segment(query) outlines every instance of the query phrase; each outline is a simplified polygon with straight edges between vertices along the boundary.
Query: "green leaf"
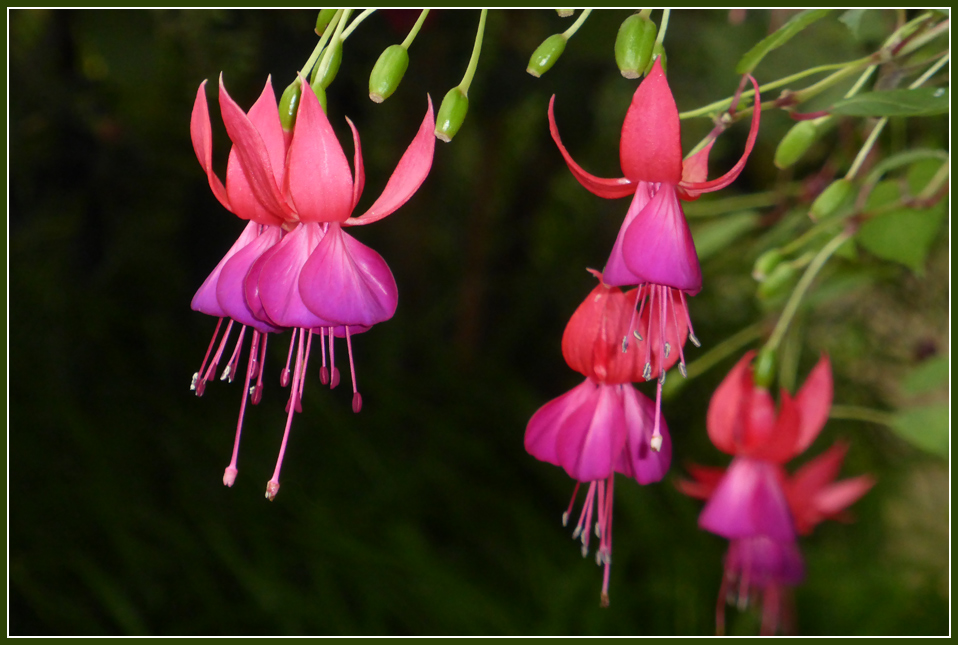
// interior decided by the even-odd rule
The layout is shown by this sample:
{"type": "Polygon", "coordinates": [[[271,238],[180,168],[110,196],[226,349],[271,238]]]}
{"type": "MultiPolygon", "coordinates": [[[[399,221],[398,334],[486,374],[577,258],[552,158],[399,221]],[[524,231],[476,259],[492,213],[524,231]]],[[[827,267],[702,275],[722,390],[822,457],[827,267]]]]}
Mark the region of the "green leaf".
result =
{"type": "MultiPolygon", "coordinates": [[[[918,275],[922,275],[924,263],[931,246],[934,241],[946,212],[946,204],[942,200],[930,208],[922,210],[905,207],[880,214],[865,222],[857,233],[856,240],[862,248],[883,259],[898,262],[910,268],[918,275]]],[[[898,198],[898,186],[890,180],[879,182],[868,201],[868,208],[874,208],[878,205],[892,202],[898,198]]]]}
{"type": "Polygon", "coordinates": [[[947,88],[920,87],[913,89],[903,89],[861,93],[850,98],[837,101],[829,110],[830,114],[849,116],[872,116],[879,117],[902,116],[928,116],[949,113],[949,93],[947,88]]]}
{"type": "Polygon", "coordinates": [[[778,48],[807,27],[829,13],[830,9],[817,9],[804,11],[794,16],[781,27],[758,43],[742,57],[736,67],[736,74],[750,73],[768,53],[778,48]]]}
{"type": "Polygon", "coordinates": [[[895,413],[892,427],[896,434],[910,443],[945,459],[949,458],[949,407],[947,403],[903,409],[895,413]]]}
{"type": "Polygon", "coordinates": [[[850,9],[845,11],[839,19],[839,21],[846,25],[854,38],[859,39],[861,23],[863,15],[867,9],[850,9]]]}
{"type": "Polygon", "coordinates": [[[911,396],[915,396],[927,393],[946,386],[948,382],[950,362],[949,356],[942,355],[923,362],[909,373],[901,382],[901,389],[904,394],[911,396]]]}
{"type": "Polygon", "coordinates": [[[727,247],[744,234],[758,226],[760,215],[755,211],[744,211],[719,218],[705,225],[697,226],[693,232],[693,237],[699,259],[702,260],[727,247]]]}

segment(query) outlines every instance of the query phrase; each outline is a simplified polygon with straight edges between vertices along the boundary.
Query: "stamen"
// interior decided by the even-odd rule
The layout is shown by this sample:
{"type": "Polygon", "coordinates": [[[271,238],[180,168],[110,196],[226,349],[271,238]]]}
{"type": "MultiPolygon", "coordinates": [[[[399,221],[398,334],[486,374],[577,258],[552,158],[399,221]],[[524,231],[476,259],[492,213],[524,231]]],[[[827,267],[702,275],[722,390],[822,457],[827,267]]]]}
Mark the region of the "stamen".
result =
{"type": "Polygon", "coordinates": [[[600,607],[609,607],[609,597],[608,592],[611,562],[612,538],[612,506],[614,479],[614,472],[608,479],[606,494],[605,527],[602,540],[600,544],[600,550],[607,554],[603,556],[605,568],[603,575],[603,581],[602,590],[600,596],[600,607]]]}
{"type": "Polygon", "coordinates": [[[656,399],[656,407],[653,432],[653,435],[650,441],[650,446],[654,451],[659,452],[663,441],[660,431],[661,407],[661,396],[665,373],[663,371],[657,384],[656,399]]]}
{"type": "Polygon", "coordinates": [[[685,363],[684,361],[680,361],[678,365],[678,368],[680,373],[684,378],[688,378],[687,368],[685,363]]]}
{"type": "Polygon", "coordinates": [[[679,295],[685,312],[687,325],[689,330],[689,340],[697,347],[702,347],[699,339],[695,336],[684,291],[679,291],[679,295]]]}
{"type": "Polygon", "coordinates": [[[336,388],[340,381],[340,374],[338,368],[335,367],[334,354],[334,338],[335,336],[333,327],[329,327],[329,349],[330,371],[330,389],[336,388]]]}
{"type": "Polygon", "coordinates": [[[211,353],[223,321],[223,317],[219,317],[218,321],[206,353],[199,369],[193,376],[191,382],[190,391],[197,391],[197,396],[202,396],[203,391],[205,388],[205,380],[200,382],[200,376],[204,371],[208,359],[211,353]]]}
{"type": "Polygon", "coordinates": [[[257,373],[257,381],[255,386],[251,390],[251,401],[253,405],[257,405],[261,401],[264,387],[263,382],[265,367],[265,357],[268,335],[267,333],[261,333],[261,339],[260,354],[257,373]]]}
{"type": "Polygon", "coordinates": [[[298,328],[294,328],[292,332],[286,365],[284,369],[281,373],[280,381],[281,387],[286,387],[290,381],[290,370],[289,368],[291,361],[295,344],[298,328]]]}
{"type": "Polygon", "coordinates": [[[652,334],[653,317],[655,314],[655,296],[656,290],[654,286],[648,285],[649,295],[647,301],[649,309],[649,316],[648,325],[646,329],[648,335],[650,339],[646,346],[646,368],[643,374],[643,378],[647,381],[651,379],[651,368],[652,348],[651,346],[653,341],[652,334]]]}
{"type": "Polygon", "coordinates": [[[205,383],[211,380],[212,376],[215,372],[218,364],[230,335],[234,320],[230,320],[214,356],[208,368],[201,378],[200,384],[198,384],[198,395],[202,395],[202,389],[205,388],[205,383]]]}
{"type": "Polygon", "coordinates": [[[671,346],[668,342],[665,342],[664,347],[664,354],[666,359],[668,359],[670,354],[671,346]]]}
{"type": "MultiPolygon", "coordinates": [[[[626,353],[628,348],[628,336],[626,335],[627,336],[623,336],[622,343],[622,353],[626,353]]],[[[195,381],[195,376],[194,379],[195,381]]]]}
{"type": "MultiPolygon", "coordinates": [[[[302,396],[304,389],[306,374],[306,370],[305,368],[301,371],[299,387],[299,392],[297,398],[297,412],[302,412],[302,396]]],[[[309,330],[307,335],[307,339],[305,353],[305,359],[307,362],[310,353],[312,336],[313,332],[309,330]]]]}
{"type": "Polygon", "coordinates": [[[641,342],[643,340],[642,336],[638,333],[638,330],[634,330],[633,333],[633,334],[637,340],[641,342]]]}
{"type": "Polygon", "coordinates": [[[575,502],[576,496],[580,486],[580,482],[576,482],[570,502],[567,510],[563,513],[562,520],[563,527],[567,526],[569,517],[573,508],[575,502]]]}
{"type": "Polygon", "coordinates": [[[643,379],[647,381],[651,379],[651,363],[646,362],[643,372],[643,379]]]}
{"type": "Polygon", "coordinates": [[[362,407],[362,398],[357,389],[356,380],[356,375],[351,344],[351,338],[348,326],[345,326],[345,332],[350,369],[353,390],[352,409],[354,413],[359,413],[362,407]]]}
{"type": "MultiPolygon", "coordinates": [[[[679,340],[678,344],[679,358],[679,370],[683,377],[687,378],[687,373],[685,369],[685,362],[683,350],[683,343],[679,340]]],[[[679,326],[672,297],[670,295],[669,302],[672,315],[673,323],[675,327],[676,337],[679,338],[679,326]]]]}
{"type": "Polygon", "coordinates": [[[697,347],[701,347],[701,343],[690,329],[689,336],[689,338],[692,343],[697,347]]]}
{"type": "Polygon", "coordinates": [[[320,373],[320,380],[321,384],[326,385],[329,383],[329,371],[326,365],[326,361],[325,328],[320,328],[320,342],[322,362],[320,373]]]}
{"type": "Polygon", "coordinates": [[[252,374],[255,369],[256,359],[260,335],[259,331],[254,330],[243,391],[244,393],[241,402],[234,441],[234,445],[230,464],[225,470],[223,480],[224,485],[228,487],[232,486],[238,473],[237,464],[241,433],[247,400],[252,392],[255,388],[249,386],[252,374]]]}
{"type": "Polygon", "coordinates": [[[229,362],[222,375],[220,381],[227,380],[232,383],[235,376],[238,371],[238,363],[247,326],[243,325],[238,338],[229,362]]]}
{"type": "MultiPolygon", "coordinates": [[[[287,444],[292,421],[295,410],[295,406],[288,406],[288,416],[278,457],[272,478],[268,482],[265,497],[272,502],[278,492],[280,486],[279,479],[282,462],[287,444]]],[[[304,348],[303,335],[300,334],[296,361],[294,366],[293,383],[291,394],[291,401],[296,397],[300,380],[299,376],[304,363],[304,348]]]]}

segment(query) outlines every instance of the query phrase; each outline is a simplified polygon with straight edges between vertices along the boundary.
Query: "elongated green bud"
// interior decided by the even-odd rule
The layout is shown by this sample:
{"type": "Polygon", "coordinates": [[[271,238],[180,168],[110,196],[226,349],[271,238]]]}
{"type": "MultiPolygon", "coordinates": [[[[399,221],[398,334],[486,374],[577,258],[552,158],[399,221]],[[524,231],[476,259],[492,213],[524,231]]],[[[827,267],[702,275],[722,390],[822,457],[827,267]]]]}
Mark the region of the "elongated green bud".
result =
{"type": "Polygon", "coordinates": [[[835,181],[826,188],[813,202],[810,210],[811,217],[816,220],[824,218],[836,213],[846,202],[852,195],[854,188],[854,184],[848,179],[842,178],[835,181]]]}
{"type": "Polygon", "coordinates": [[[797,122],[787,133],[780,142],[775,152],[774,161],[775,166],[781,169],[788,168],[799,160],[816,140],[818,133],[818,129],[813,121],[806,120],[797,122]]]}
{"type": "Polygon", "coordinates": [[[369,95],[371,100],[377,103],[381,103],[397,89],[407,69],[409,62],[409,55],[405,48],[397,44],[389,47],[384,50],[377,61],[370,75],[369,84],[369,95]]]}
{"type": "Polygon", "coordinates": [[[541,43],[533,53],[530,59],[526,71],[530,74],[537,78],[550,69],[562,54],[566,45],[567,39],[563,34],[554,34],[541,43]]]}
{"type": "Polygon", "coordinates": [[[797,279],[797,271],[790,263],[784,262],[777,265],[758,286],[757,291],[758,299],[767,301],[778,297],[790,291],[794,283],[797,279]]]}
{"type": "Polygon", "coordinates": [[[325,89],[318,80],[310,84],[324,112],[327,112],[327,95],[325,89]]]}
{"type": "Polygon", "coordinates": [[[770,249],[759,256],[754,265],[752,273],[752,277],[759,282],[763,282],[774,269],[783,261],[784,257],[778,249],[770,249]]]}
{"type": "Polygon", "coordinates": [[[660,59],[663,73],[667,73],[667,58],[664,46],[660,43],[656,43],[653,48],[652,56],[648,65],[644,71],[646,75],[650,72],[656,59],[660,59]]]}
{"type": "Polygon", "coordinates": [[[317,36],[322,36],[334,16],[335,16],[337,9],[330,9],[328,8],[320,10],[316,21],[315,32],[317,36]]]}
{"type": "Polygon", "coordinates": [[[770,388],[774,380],[777,362],[775,352],[764,347],[759,353],[754,363],[754,368],[753,379],[756,386],[766,389],[770,388]]]}
{"type": "Polygon", "coordinates": [[[445,142],[450,142],[461,126],[466,116],[468,109],[468,98],[458,86],[447,92],[437,113],[435,134],[437,138],[445,142]]]}
{"type": "Polygon", "coordinates": [[[324,52],[318,64],[314,67],[313,74],[311,78],[311,85],[315,86],[317,79],[324,89],[332,83],[336,76],[342,60],[343,51],[342,42],[338,41],[327,46],[332,48],[329,56],[324,52]]]}
{"type": "Polygon", "coordinates": [[[297,110],[301,95],[302,88],[299,80],[297,79],[284,90],[279,103],[279,115],[282,127],[284,131],[288,132],[292,131],[295,124],[297,110]]]}
{"type": "Polygon", "coordinates": [[[636,79],[643,74],[651,61],[657,33],[656,25],[649,19],[639,14],[632,14],[620,26],[616,39],[614,49],[616,62],[623,76],[629,79],[636,79]]]}

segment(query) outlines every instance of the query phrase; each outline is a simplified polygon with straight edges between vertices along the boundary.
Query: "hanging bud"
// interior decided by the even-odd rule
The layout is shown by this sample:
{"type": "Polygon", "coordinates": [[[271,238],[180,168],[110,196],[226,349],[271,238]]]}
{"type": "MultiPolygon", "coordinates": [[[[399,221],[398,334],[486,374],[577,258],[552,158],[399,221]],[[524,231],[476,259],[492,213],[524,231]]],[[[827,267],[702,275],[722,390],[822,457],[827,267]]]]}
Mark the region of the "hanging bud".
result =
{"type": "Polygon", "coordinates": [[[310,84],[324,112],[328,112],[327,107],[327,96],[326,92],[324,88],[319,80],[318,80],[310,84]]]}
{"type": "Polygon", "coordinates": [[[774,161],[775,166],[781,169],[788,168],[799,160],[814,142],[817,136],[817,129],[813,120],[804,120],[797,123],[787,132],[780,142],[775,152],[774,161]]]}
{"type": "Polygon", "coordinates": [[[756,261],[753,267],[752,276],[757,282],[763,282],[768,276],[782,261],[784,257],[778,249],[772,249],[763,253],[756,261]]]}
{"type": "Polygon", "coordinates": [[[644,72],[645,76],[650,73],[654,64],[657,59],[660,59],[663,73],[667,73],[667,58],[663,44],[658,42],[654,44],[651,58],[649,63],[644,72]]]}
{"type": "Polygon", "coordinates": [[[389,47],[384,50],[377,61],[370,75],[369,84],[369,95],[371,100],[377,103],[381,103],[397,89],[409,64],[409,56],[407,50],[401,45],[396,44],[389,47]]]}
{"type": "Polygon", "coordinates": [[[829,216],[837,212],[846,202],[851,196],[854,189],[853,183],[848,179],[842,178],[835,181],[826,188],[813,202],[810,210],[810,215],[813,220],[818,220],[829,216]]]}
{"type": "Polygon", "coordinates": [[[279,116],[282,127],[285,132],[291,132],[294,126],[299,102],[301,95],[301,85],[298,78],[284,90],[279,103],[279,116]]]}
{"type": "Polygon", "coordinates": [[[338,9],[328,9],[323,9],[319,12],[315,28],[315,32],[317,36],[322,36],[338,9]]]}
{"type": "Polygon", "coordinates": [[[760,388],[769,389],[774,379],[776,367],[776,359],[775,352],[764,346],[755,360],[753,377],[755,386],[760,388]]]}
{"type": "Polygon", "coordinates": [[[343,52],[342,41],[337,41],[328,46],[331,50],[327,49],[323,54],[318,64],[314,67],[313,74],[311,78],[311,86],[315,87],[318,79],[320,85],[325,89],[332,83],[335,78],[341,63],[343,52]]]}
{"type": "Polygon", "coordinates": [[[554,34],[541,43],[534,52],[531,57],[526,71],[533,76],[537,78],[550,69],[563,52],[567,41],[566,37],[562,34],[554,34]]]}
{"type": "Polygon", "coordinates": [[[797,270],[789,263],[780,263],[774,268],[758,286],[757,291],[757,295],[760,300],[767,301],[775,299],[791,291],[792,286],[797,279],[797,270]]]}
{"type": "Polygon", "coordinates": [[[616,62],[622,75],[629,79],[635,79],[642,75],[650,64],[657,33],[657,29],[654,23],[646,17],[639,14],[633,14],[624,21],[619,28],[614,47],[616,62]]]}
{"type": "Polygon", "coordinates": [[[461,126],[466,116],[468,109],[468,99],[465,93],[457,86],[450,90],[445,96],[437,114],[435,136],[445,142],[450,142],[461,126]]]}

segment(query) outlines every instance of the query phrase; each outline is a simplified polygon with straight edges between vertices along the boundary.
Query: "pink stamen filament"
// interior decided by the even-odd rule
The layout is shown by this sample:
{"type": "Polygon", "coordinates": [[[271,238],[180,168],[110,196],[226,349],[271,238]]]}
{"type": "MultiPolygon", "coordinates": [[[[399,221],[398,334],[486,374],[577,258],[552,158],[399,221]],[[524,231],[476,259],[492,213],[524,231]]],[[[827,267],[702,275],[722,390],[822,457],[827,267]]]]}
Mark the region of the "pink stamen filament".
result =
{"type": "Polygon", "coordinates": [[[679,355],[679,370],[683,377],[687,377],[687,371],[685,366],[685,362],[683,350],[683,344],[681,336],[679,332],[680,329],[674,304],[671,294],[670,294],[669,299],[670,309],[672,314],[673,324],[675,329],[679,355]]]}
{"type": "Polygon", "coordinates": [[[237,424],[232,455],[230,464],[225,470],[223,480],[224,485],[228,487],[232,486],[238,473],[237,464],[241,433],[247,399],[249,398],[250,390],[249,384],[253,373],[256,369],[256,361],[260,332],[254,330],[253,335],[243,391],[237,424]]]}
{"type": "Polygon", "coordinates": [[[610,575],[612,540],[612,507],[614,476],[614,472],[608,479],[606,498],[606,502],[607,506],[604,514],[605,522],[600,543],[600,553],[603,553],[604,569],[602,590],[600,596],[600,606],[605,607],[609,606],[609,598],[608,591],[610,575]]]}
{"type": "Polygon", "coordinates": [[[357,380],[351,343],[351,338],[348,326],[345,326],[345,332],[350,370],[353,391],[352,408],[355,413],[359,413],[362,406],[362,398],[357,388],[357,380]]]}
{"type": "Polygon", "coordinates": [[[256,385],[251,392],[252,404],[256,405],[261,401],[263,389],[263,380],[265,369],[265,357],[268,337],[268,333],[261,333],[261,339],[260,354],[258,363],[258,367],[256,377],[256,385]]]}
{"type": "Polygon", "coordinates": [[[221,380],[228,380],[231,384],[238,370],[238,364],[246,329],[245,324],[242,327],[232,354],[226,368],[221,376],[221,380]]]}
{"type": "Polygon", "coordinates": [[[207,361],[211,353],[223,321],[223,317],[219,317],[218,321],[206,353],[199,369],[193,376],[190,389],[197,392],[197,396],[202,396],[203,391],[205,388],[201,385],[198,389],[198,384],[204,384],[205,382],[200,379],[200,375],[203,374],[207,361]]]}
{"type": "Polygon", "coordinates": [[[293,353],[297,333],[300,329],[293,328],[286,365],[284,369],[281,373],[280,383],[281,387],[285,387],[289,384],[290,374],[290,370],[289,368],[293,353]]]}
{"type": "Polygon", "coordinates": [[[652,351],[652,333],[653,317],[655,314],[655,298],[656,290],[654,285],[649,285],[649,294],[648,298],[649,314],[649,322],[647,328],[646,357],[645,367],[643,373],[643,378],[647,381],[651,379],[652,375],[651,365],[652,351]]]}
{"type": "Polygon", "coordinates": [[[325,328],[320,328],[320,342],[322,362],[320,373],[320,381],[323,385],[327,385],[329,382],[329,372],[327,366],[325,336],[325,328]]]}
{"type": "Polygon", "coordinates": [[[567,526],[569,518],[573,509],[577,494],[580,486],[580,482],[576,482],[570,502],[567,510],[563,513],[562,518],[562,523],[564,527],[567,526]]]}
{"type": "Polygon", "coordinates": [[[229,338],[234,321],[231,319],[223,336],[216,352],[207,370],[201,380],[203,383],[210,381],[218,365],[220,359],[225,349],[226,344],[229,338]]]}
{"type": "Polygon", "coordinates": [[[695,335],[691,320],[687,302],[683,291],[679,292],[685,313],[687,326],[688,326],[689,339],[697,348],[702,345],[695,335]]]}
{"type": "Polygon", "coordinates": [[[280,487],[279,477],[291,427],[291,423],[296,410],[294,402],[299,394],[298,390],[301,382],[300,375],[305,369],[308,356],[304,356],[304,343],[303,334],[300,333],[297,353],[292,380],[292,385],[287,420],[279,453],[273,475],[267,484],[266,497],[270,502],[274,499],[280,487]]]}
{"type": "Polygon", "coordinates": [[[336,388],[340,381],[340,377],[339,370],[335,367],[334,350],[334,340],[335,336],[333,327],[329,327],[329,354],[330,376],[330,389],[336,388]]]}

